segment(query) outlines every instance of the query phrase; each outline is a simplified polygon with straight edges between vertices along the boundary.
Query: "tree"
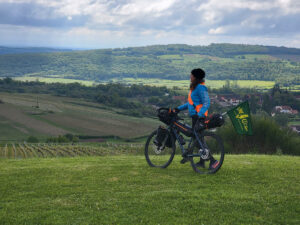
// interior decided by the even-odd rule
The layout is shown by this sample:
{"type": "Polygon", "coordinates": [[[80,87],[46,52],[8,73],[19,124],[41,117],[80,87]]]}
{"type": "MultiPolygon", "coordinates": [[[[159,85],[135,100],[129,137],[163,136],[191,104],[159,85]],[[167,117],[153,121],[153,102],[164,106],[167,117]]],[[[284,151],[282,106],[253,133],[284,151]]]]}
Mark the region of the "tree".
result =
{"type": "Polygon", "coordinates": [[[277,123],[278,124],[283,127],[287,125],[289,120],[288,116],[284,114],[280,113],[278,115],[277,113],[274,117],[274,119],[277,123]]]}
{"type": "Polygon", "coordinates": [[[272,100],[268,94],[264,94],[263,96],[263,100],[262,109],[265,111],[269,114],[271,114],[272,108],[273,108],[273,104],[272,100]]]}
{"type": "Polygon", "coordinates": [[[255,95],[251,95],[249,100],[249,104],[251,112],[254,114],[256,114],[257,110],[259,107],[259,105],[257,103],[257,99],[255,95]]]}

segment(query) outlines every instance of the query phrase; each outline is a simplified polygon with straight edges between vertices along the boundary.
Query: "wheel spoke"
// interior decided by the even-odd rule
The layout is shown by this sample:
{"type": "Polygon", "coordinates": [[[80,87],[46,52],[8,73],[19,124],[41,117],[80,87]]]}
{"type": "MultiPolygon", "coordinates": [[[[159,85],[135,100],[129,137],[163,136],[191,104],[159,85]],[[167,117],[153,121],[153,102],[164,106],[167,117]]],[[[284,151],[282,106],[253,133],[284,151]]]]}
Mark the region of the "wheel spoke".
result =
{"type": "Polygon", "coordinates": [[[169,132],[165,135],[167,135],[162,144],[157,142],[157,131],[154,131],[148,138],[145,148],[145,156],[147,161],[150,166],[155,167],[165,168],[172,162],[175,152],[175,145],[173,140],[169,132]],[[168,147],[168,143],[165,141],[169,139],[167,138],[170,138],[172,145],[168,147]]]}
{"type": "Polygon", "coordinates": [[[223,143],[220,137],[213,133],[208,132],[204,132],[201,137],[200,139],[202,143],[203,148],[199,147],[200,146],[196,141],[191,148],[192,150],[191,160],[191,164],[195,172],[203,174],[207,174],[214,173],[218,171],[222,165],[224,158],[224,150],[223,143]]]}

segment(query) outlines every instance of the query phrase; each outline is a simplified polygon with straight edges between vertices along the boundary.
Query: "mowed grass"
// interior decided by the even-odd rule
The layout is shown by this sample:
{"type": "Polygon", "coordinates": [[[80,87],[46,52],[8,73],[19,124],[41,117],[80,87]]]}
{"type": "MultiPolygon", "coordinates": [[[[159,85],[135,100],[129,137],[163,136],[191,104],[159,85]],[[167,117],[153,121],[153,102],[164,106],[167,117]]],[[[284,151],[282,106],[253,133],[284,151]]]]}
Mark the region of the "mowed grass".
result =
{"type": "Polygon", "coordinates": [[[193,172],[189,164],[180,165],[180,157],[176,157],[171,165],[166,169],[150,168],[142,155],[123,155],[115,156],[33,159],[16,160],[8,159],[0,159],[0,224],[7,224],[300,224],[300,203],[299,199],[300,185],[300,158],[288,156],[242,155],[227,155],[223,167],[216,175],[200,175],[193,172]]]}

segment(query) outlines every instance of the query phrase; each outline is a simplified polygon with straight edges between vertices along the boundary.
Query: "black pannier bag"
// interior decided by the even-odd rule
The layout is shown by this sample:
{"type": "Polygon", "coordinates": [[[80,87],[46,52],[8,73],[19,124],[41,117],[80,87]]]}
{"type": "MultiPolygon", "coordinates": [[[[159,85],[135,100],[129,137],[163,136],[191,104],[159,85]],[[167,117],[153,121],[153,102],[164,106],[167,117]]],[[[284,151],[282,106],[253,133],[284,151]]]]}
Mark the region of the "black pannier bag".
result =
{"type": "Polygon", "coordinates": [[[208,129],[219,127],[223,125],[225,121],[222,115],[220,114],[213,114],[211,115],[205,120],[206,126],[208,129]]]}
{"type": "Polygon", "coordinates": [[[156,137],[154,141],[155,145],[159,146],[159,147],[163,145],[163,144],[165,140],[165,146],[171,148],[172,146],[172,142],[171,138],[169,134],[169,131],[165,128],[161,126],[159,126],[158,130],[157,128],[157,133],[156,137]]]}
{"type": "Polygon", "coordinates": [[[189,137],[191,137],[193,134],[192,128],[189,125],[181,123],[177,121],[175,122],[174,123],[174,124],[179,131],[185,135],[189,137]]]}

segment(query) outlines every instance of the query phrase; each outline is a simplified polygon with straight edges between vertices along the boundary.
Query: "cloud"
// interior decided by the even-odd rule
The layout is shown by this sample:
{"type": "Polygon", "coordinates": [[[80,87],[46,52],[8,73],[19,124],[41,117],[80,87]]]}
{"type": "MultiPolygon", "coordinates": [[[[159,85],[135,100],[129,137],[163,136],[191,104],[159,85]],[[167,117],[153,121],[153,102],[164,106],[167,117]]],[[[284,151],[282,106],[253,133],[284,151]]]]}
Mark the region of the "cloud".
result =
{"type": "MultiPolygon", "coordinates": [[[[292,40],[300,35],[300,26],[297,22],[300,15],[300,1],[296,0],[193,0],[182,1],[178,0],[8,0],[0,0],[0,26],[8,28],[13,33],[12,27],[16,27],[18,31],[23,29],[23,33],[33,31],[37,34],[49,32],[49,39],[55,33],[60,43],[75,43],[75,45],[89,42],[96,46],[102,46],[103,42],[109,46],[120,43],[125,44],[164,43],[168,40],[179,43],[188,42],[202,44],[207,42],[205,38],[212,41],[221,42],[225,40],[244,40],[248,38],[249,42],[260,39],[265,43],[269,40],[277,40],[279,45],[289,39],[289,43],[300,43],[292,40]],[[72,33],[77,36],[71,37],[72,33]],[[68,41],[67,37],[73,39],[68,41]]],[[[5,30],[0,30],[0,44],[7,42],[3,34],[5,30]]]]}
{"type": "Polygon", "coordinates": [[[211,29],[207,32],[210,34],[224,34],[225,32],[225,28],[223,27],[219,27],[215,29],[211,29]]]}
{"type": "Polygon", "coordinates": [[[18,25],[38,27],[65,27],[84,26],[88,20],[88,16],[80,15],[68,16],[60,15],[56,13],[56,8],[46,6],[34,3],[10,3],[0,2],[0,24],[18,25]]]}

